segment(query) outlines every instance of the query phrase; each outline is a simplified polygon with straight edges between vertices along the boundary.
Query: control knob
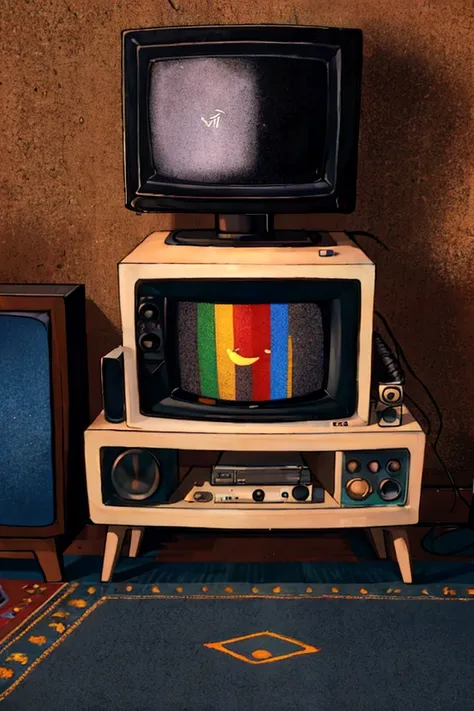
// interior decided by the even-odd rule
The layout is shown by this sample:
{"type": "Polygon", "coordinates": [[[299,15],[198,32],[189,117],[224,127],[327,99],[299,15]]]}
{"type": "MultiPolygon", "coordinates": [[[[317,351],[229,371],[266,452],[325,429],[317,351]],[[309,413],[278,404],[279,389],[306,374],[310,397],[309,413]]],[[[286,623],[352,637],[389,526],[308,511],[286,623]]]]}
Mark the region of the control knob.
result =
{"type": "Polygon", "coordinates": [[[259,502],[263,501],[265,497],[265,492],[261,489],[255,489],[252,495],[254,501],[259,502]]]}
{"type": "Polygon", "coordinates": [[[292,493],[293,496],[295,500],[300,501],[304,501],[308,499],[309,495],[309,489],[307,486],[303,485],[298,485],[293,488],[292,493]]]}

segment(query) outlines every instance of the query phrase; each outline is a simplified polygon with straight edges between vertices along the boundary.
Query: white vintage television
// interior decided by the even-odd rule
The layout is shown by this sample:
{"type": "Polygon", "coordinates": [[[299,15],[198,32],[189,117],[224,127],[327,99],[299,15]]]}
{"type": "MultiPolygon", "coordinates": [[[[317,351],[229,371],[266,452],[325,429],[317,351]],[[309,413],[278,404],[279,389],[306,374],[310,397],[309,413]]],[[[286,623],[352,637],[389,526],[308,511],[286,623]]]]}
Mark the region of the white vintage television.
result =
{"type": "Polygon", "coordinates": [[[286,433],[326,431],[334,426],[355,426],[368,423],[372,351],[375,265],[344,233],[323,234],[319,245],[304,247],[191,246],[167,243],[168,233],[152,233],[119,263],[119,284],[124,356],[126,419],[128,427],[153,431],[181,431],[185,419],[187,432],[237,432],[286,433]]]}

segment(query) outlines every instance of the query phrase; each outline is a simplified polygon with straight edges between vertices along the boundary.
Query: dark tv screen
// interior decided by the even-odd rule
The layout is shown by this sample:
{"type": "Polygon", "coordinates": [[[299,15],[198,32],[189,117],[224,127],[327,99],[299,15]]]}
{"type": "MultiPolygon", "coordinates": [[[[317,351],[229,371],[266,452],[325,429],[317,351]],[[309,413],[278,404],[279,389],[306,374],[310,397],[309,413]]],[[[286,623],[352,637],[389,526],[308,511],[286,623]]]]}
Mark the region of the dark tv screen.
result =
{"type": "Polygon", "coordinates": [[[150,65],[148,112],[152,159],[158,180],[170,183],[241,185],[279,185],[312,183],[323,177],[326,145],[329,76],[327,62],[321,59],[304,57],[259,55],[255,56],[191,57],[155,60],[150,65]]]}

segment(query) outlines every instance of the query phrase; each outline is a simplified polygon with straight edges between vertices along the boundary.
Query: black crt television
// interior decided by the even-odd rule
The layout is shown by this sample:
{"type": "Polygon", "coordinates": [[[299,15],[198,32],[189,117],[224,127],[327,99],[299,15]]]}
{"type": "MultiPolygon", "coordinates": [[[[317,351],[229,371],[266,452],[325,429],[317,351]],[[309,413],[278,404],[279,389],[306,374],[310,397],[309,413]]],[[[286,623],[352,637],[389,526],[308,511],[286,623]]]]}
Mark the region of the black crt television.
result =
{"type": "MultiPolygon", "coordinates": [[[[253,215],[258,232],[271,233],[272,215],[279,213],[351,213],[355,208],[362,62],[362,31],[357,29],[280,25],[222,25],[140,29],[123,31],[123,110],[126,207],[137,212],[208,213],[225,216],[253,215]]],[[[223,232],[239,231],[241,223],[232,219],[217,221],[223,232]]]]}

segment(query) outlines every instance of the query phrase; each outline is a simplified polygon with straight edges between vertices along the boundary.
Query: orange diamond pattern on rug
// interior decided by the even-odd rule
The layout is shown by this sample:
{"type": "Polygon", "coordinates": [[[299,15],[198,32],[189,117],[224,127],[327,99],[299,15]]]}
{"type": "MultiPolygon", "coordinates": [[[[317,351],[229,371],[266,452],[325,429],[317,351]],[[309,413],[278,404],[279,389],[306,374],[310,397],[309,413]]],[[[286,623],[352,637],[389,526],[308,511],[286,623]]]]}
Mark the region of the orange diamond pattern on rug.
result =
{"type": "Polygon", "coordinates": [[[224,653],[249,664],[263,664],[281,661],[298,656],[317,653],[320,649],[295,639],[274,633],[270,631],[264,631],[217,642],[207,643],[203,646],[224,653]]]}

